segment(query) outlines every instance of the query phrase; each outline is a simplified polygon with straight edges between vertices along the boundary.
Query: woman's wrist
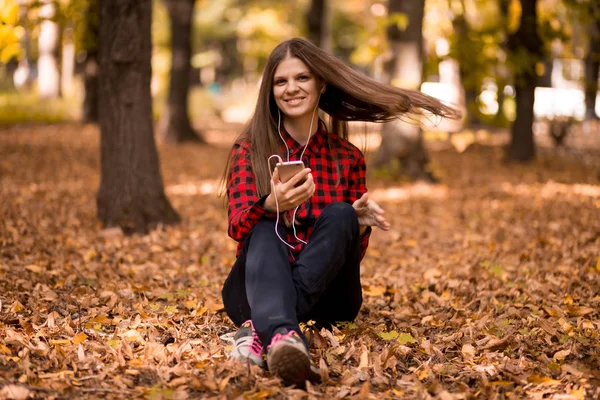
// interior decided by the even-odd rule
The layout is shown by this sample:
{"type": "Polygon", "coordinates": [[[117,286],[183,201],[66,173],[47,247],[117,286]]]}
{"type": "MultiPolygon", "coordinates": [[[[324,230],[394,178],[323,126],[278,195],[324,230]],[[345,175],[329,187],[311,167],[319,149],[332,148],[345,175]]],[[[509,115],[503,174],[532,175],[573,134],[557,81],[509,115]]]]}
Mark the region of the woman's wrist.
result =
{"type": "Polygon", "coordinates": [[[266,197],[266,198],[263,203],[263,208],[267,211],[272,212],[276,212],[276,206],[274,203],[272,193],[266,197]]]}

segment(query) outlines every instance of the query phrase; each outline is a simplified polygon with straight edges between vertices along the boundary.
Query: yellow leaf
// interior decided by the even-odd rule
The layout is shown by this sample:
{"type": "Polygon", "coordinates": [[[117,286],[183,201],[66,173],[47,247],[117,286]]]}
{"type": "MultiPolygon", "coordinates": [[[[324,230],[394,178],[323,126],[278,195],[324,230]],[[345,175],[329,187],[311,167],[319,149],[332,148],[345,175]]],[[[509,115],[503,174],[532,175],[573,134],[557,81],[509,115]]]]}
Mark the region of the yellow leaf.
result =
{"type": "Polygon", "coordinates": [[[19,301],[15,301],[11,306],[9,309],[9,312],[13,313],[17,313],[22,311],[24,307],[19,301]]]}
{"type": "Polygon", "coordinates": [[[398,343],[402,344],[403,345],[409,343],[417,343],[417,340],[409,333],[400,333],[397,339],[398,343]]]}
{"type": "Polygon", "coordinates": [[[191,300],[188,300],[184,302],[185,307],[189,310],[193,310],[196,305],[196,302],[191,300]]]}
{"type": "Polygon", "coordinates": [[[83,257],[86,262],[89,262],[97,257],[98,254],[97,253],[95,249],[90,249],[85,253],[83,257]]]}
{"type": "Polygon", "coordinates": [[[7,347],[0,343],[0,354],[2,354],[10,356],[12,355],[11,350],[7,347]]]}
{"type": "Polygon", "coordinates": [[[77,345],[84,342],[87,338],[86,334],[84,332],[80,332],[73,337],[72,342],[77,345]]]}
{"type": "Polygon", "coordinates": [[[392,340],[398,338],[399,334],[396,330],[393,330],[389,332],[379,332],[378,335],[380,337],[384,340],[392,340]]]}
{"type": "Polygon", "coordinates": [[[365,286],[363,290],[363,293],[369,296],[382,296],[386,291],[386,287],[382,286],[365,286]]]}
{"type": "Polygon", "coordinates": [[[416,240],[412,239],[407,239],[405,242],[405,244],[409,247],[416,247],[418,246],[418,242],[416,240]]]}
{"type": "Polygon", "coordinates": [[[70,340],[60,339],[58,340],[50,340],[50,344],[53,345],[66,345],[71,344],[70,340]]]}
{"type": "Polygon", "coordinates": [[[102,315],[98,315],[90,320],[90,322],[105,324],[112,322],[110,321],[112,320],[107,317],[102,315]]]}
{"type": "Polygon", "coordinates": [[[202,307],[195,311],[195,315],[199,316],[202,315],[208,311],[208,309],[207,308],[203,306],[204,307],[202,307]]]}
{"type": "Polygon", "coordinates": [[[574,301],[571,295],[567,294],[565,297],[564,304],[568,305],[572,305],[574,302],[574,301]]]}
{"type": "Polygon", "coordinates": [[[143,359],[138,357],[129,361],[129,366],[136,367],[141,367],[145,364],[143,359]]]}
{"type": "Polygon", "coordinates": [[[541,377],[538,375],[532,375],[527,379],[529,383],[544,385],[549,386],[561,384],[562,382],[558,380],[553,379],[549,377],[541,377]]]}
{"type": "Polygon", "coordinates": [[[166,313],[171,314],[176,313],[177,311],[177,306],[173,305],[172,306],[168,306],[165,311],[166,313]]]}
{"type": "Polygon", "coordinates": [[[598,261],[596,267],[596,269],[599,273],[600,271],[600,257],[599,255],[598,261]]]}
{"type": "Polygon", "coordinates": [[[422,369],[417,372],[417,378],[421,381],[423,381],[429,377],[430,370],[429,367],[425,366],[422,369]]]}
{"type": "Polygon", "coordinates": [[[580,388],[571,392],[570,395],[571,396],[575,399],[573,400],[584,400],[586,397],[586,392],[583,387],[580,387],[580,388]]]}

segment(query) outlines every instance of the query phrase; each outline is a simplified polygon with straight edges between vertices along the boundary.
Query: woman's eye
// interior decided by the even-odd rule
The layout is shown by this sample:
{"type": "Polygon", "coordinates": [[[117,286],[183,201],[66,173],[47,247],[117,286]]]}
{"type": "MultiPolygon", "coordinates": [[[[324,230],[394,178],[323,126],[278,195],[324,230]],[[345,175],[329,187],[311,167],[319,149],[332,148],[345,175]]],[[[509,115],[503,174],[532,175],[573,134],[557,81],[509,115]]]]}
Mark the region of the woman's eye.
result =
{"type": "Polygon", "coordinates": [[[283,80],[278,80],[274,83],[277,85],[280,85],[286,82],[283,80]]]}
{"type": "Polygon", "coordinates": [[[308,80],[310,78],[307,76],[301,76],[300,75],[299,80],[304,81],[308,80]]]}

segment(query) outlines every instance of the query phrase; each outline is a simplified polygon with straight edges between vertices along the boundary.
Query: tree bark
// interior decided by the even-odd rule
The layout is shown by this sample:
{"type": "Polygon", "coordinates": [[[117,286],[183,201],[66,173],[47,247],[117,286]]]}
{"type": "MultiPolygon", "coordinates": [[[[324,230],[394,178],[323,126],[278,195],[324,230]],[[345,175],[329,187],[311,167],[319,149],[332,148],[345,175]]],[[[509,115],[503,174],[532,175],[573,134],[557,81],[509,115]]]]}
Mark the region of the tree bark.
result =
{"type": "Polygon", "coordinates": [[[331,51],[330,27],[329,14],[329,10],[327,0],[312,0],[310,7],[306,15],[306,18],[308,30],[308,39],[316,45],[329,52],[331,51]]]}
{"type": "Polygon", "coordinates": [[[598,115],[595,113],[597,92],[598,92],[598,83],[600,68],[600,20],[597,20],[590,25],[590,40],[589,49],[585,59],[585,93],[586,115],[586,119],[598,119],[598,115]]]}
{"type": "Polygon", "coordinates": [[[520,0],[522,8],[520,28],[508,39],[508,46],[510,50],[513,64],[519,64],[515,69],[516,111],[517,115],[511,130],[511,140],[506,154],[507,160],[526,161],[535,158],[535,146],[533,134],[534,110],[534,96],[537,79],[535,69],[536,63],[542,60],[542,41],[538,33],[537,16],[537,0],[520,0]]]}
{"type": "Polygon", "coordinates": [[[154,141],[150,84],[151,74],[151,22],[152,0],[102,0],[100,4],[99,47],[100,72],[99,77],[99,108],[101,139],[101,182],[97,198],[98,218],[106,227],[119,226],[127,233],[139,232],[143,234],[160,223],[170,224],[178,222],[180,218],[169,202],[164,192],[157,151],[154,141]]]}
{"type": "MultiPolygon", "coordinates": [[[[419,90],[422,82],[423,72],[423,46],[422,25],[424,14],[424,0],[389,0],[389,14],[402,13],[408,15],[409,23],[406,31],[401,31],[394,25],[389,27],[387,33],[391,46],[393,54],[392,58],[386,66],[386,75],[390,77],[391,83],[407,89],[419,90]]],[[[398,120],[384,124],[381,132],[382,140],[375,157],[375,166],[380,167],[387,165],[389,169],[399,167],[401,173],[405,173],[413,180],[423,180],[435,183],[435,178],[427,169],[429,158],[423,142],[422,129],[417,125],[398,120]]]]}
{"type": "Polygon", "coordinates": [[[176,143],[187,141],[205,142],[202,138],[195,133],[190,124],[188,113],[188,100],[190,69],[191,45],[191,25],[194,6],[194,0],[165,0],[171,23],[171,33],[172,65],[170,75],[170,85],[167,103],[159,122],[157,129],[158,137],[167,142],[176,143]]]}
{"type": "Polygon", "coordinates": [[[43,0],[43,4],[40,10],[40,16],[44,19],[40,26],[40,30],[38,42],[39,49],[38,66],[38,88],[40,97],[45,98],[57,98],[61,95],[60,88],[60,75],[58,65],[59,44],[60,40],[59,27],[57,23],[51,20],[55,14],[55,6],[52,0],[43,0]]]}
{"type": "Polygon", "coordinates": [[[84,123],[98,123],[98,75],[99,71],[98,58],[98,4],[97,0],[90,0],[86,12],[84,44],[86,51],[86,58],[84,64],[84,80],[85,96],[83,104],[83,110],[82,114],[84,123]]]}

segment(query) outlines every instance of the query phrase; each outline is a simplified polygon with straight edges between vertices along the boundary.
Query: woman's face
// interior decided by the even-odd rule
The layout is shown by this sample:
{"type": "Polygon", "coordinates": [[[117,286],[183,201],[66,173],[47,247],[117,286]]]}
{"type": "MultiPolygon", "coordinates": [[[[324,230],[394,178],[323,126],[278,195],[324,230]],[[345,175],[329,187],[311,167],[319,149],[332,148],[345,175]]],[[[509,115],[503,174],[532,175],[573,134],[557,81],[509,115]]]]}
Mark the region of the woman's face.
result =
{"type": "Polygon", "coordinates": [[[294,57],[288,57],[281,62],[276,69],[273,80],[273,94],[277,105],[282,112],[287,118],[292,119],[311,117],[316,106],[323,85],[313,74],[305,63],[299,59],[294,57]]]}

